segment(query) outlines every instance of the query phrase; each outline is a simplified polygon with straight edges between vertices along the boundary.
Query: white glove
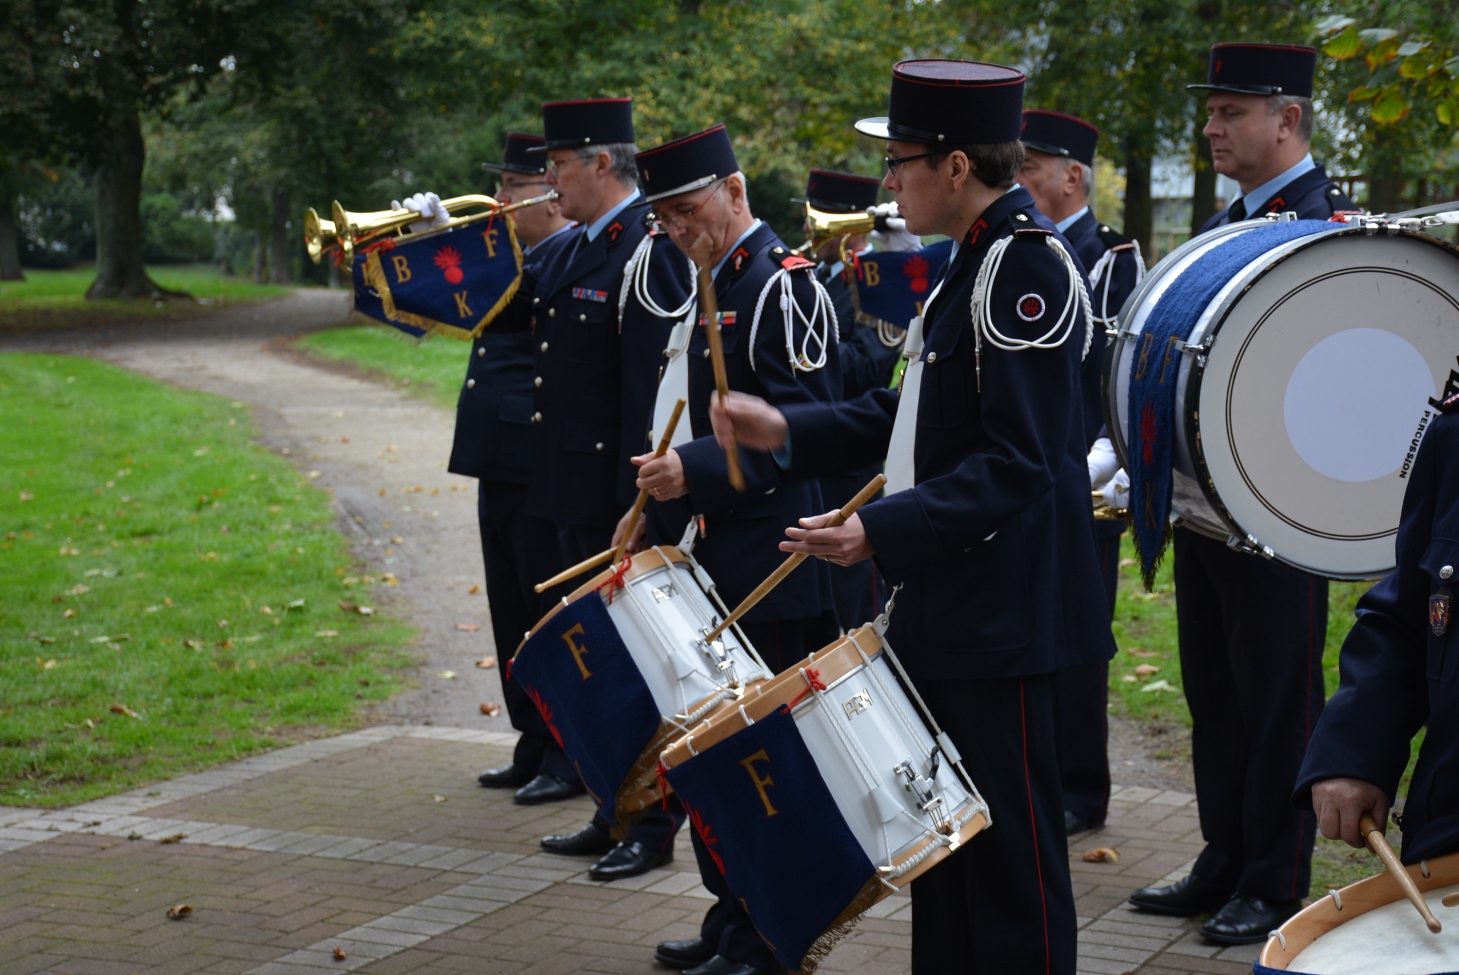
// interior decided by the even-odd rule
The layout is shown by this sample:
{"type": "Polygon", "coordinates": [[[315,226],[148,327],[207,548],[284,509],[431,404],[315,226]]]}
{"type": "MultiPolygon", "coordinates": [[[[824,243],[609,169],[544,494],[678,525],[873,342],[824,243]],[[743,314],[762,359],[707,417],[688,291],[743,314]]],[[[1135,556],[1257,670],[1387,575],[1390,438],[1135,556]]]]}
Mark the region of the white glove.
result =
{"type": "Polygon", "coordinates": [[[874,206],[867,211],[873,215],[882,218],[880,222],[887,230],[873,230],[869,236],[880,252],[905,252],[920,249],[922,245],[920,238],[905,231],[905,222],[900,218],[898,208],[895,202],[874,206]]]}
{"type": "Polygon", "coordinates": [[[1128,509],[1130,504],[1130,483],[1128,475],[1124,469],[1119,469],[1103,488],[1103,497],[1105,504],[1113,508],[1122,509],[1128,509]]]}
{"type": "Polygon", "coordinates": [[[897,205],[894,201],[873,206],[867,212],[875,216],[890,217],[899,217],[899,210],[897,205]]]}
{"type": "Polygon", "coordinates": [[[417,233],[443,226],[450,221],[450,216],[437,193],[427,191],[423,193],[417,193],[403,201],[392,201],[392,207],[412,210],[426,218],[408,224],[408,230],[417,233]]]}
{"type": "Polygon", "coordinates": [[[1099,437],[1088,453],[1087,460],[1091,485],[1093,490],[1100,490],[1115,474],[1119,467],[1118,459],[1109,437],[1099,437]]]}

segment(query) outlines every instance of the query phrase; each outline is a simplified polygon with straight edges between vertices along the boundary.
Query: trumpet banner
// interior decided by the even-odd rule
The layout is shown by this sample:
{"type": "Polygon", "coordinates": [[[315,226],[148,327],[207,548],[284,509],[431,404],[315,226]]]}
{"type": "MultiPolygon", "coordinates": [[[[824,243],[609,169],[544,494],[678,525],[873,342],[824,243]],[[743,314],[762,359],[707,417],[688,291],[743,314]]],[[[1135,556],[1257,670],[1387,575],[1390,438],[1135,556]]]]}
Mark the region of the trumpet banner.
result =
{"type": "Polygon", "coordinates": [[[470,342],[510,303],[522,281],[523,255],[509,216],[443,232],[384,239],[357,250],[352,270],[355,310],[421,341],[437,333],[470,342]]]}
{"type": "Polygon", "coordinates": [[[951,254],[951,241],[943,241],[918,250],[907,252],[877,252],[861,255],[856,261],[856,283],[863,312],[905,330],[913,317],[921,314],[922,304],[930,294],[938,273],[951,254]]]}

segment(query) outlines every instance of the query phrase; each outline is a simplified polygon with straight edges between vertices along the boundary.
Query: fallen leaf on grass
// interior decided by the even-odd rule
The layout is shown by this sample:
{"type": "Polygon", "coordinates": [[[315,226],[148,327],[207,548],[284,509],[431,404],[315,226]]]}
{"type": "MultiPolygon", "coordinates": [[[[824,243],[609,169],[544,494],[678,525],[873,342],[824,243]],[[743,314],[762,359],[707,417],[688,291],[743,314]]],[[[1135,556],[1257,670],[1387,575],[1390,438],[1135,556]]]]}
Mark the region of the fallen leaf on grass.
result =
{"type": "Polygon", "coordinates": [[[1120,568],[1130,567],[1136,565],[1136,560],[1132,558],[1122,558],[1118,564],[1120,568]]]}
{"type": "Polygon", "coordinates": [[[1120,855],[1118,850],[1106,847],[1087,850],[1083,853],[1082,858],[1085,862],[1093,862],[1091,863],[1103,862],[1118,863],[1120,855]]]}
{"type": "Polygon", "coordinates": [[[1160,656],[1153,652],[1136,647],[1131,647],[1126,652],[1135,657],[1148,659],[1160,656]]]}
{"type": "Polygon", "coordinates": [[[1178,689],[1165,680],[1162,679],[1148,684],[1141,689],[1142,693],[1154,691],[1161,691],[1178,692],[1178,689]]]}
{"type": "Polygon", "coordinates": [[[479,584],[474,584],[468,588],[468,594],[477,594],[482,590],[479,584]]]}
{"type": "Polygon", "coordinates": [[[316,637],[325,638],[329,638],[339,636],[338,631],[330,630],[321,630],[316,632],[316,637]]]}
{"type": "Polygon", "coordinates": [[[19,501],[24,502],[29,501],[33,499],[34,495],[30,492],[21,491],[19,494],[19,501]]]}
{"type": "Polygon", "coordinates": [[[161,844],[172,844],[177,843],[186,838],[187,834],[178,832],[161,838],[158,842],[161,844]]]}
{"type": "Polygon", "coordinates": [[[458,623],[455,627],[457,630],[467,632],[476,632],[480,630],[480,625],[467,623],[458,623]]]}
{"type": "Polygon", "coordinates": [[[197,640],[187,639],[183,641],[183,645],[188,648],[196,650],[200,648],[200,644],[197,640]]]}
{"type": "Polygon", "coordinates": [[[482,702],[480,705],[480,712],[485,715],[493,718],[499,714],[501,709],[499,705],[489,702],[482,702]]]}
{"type": "Polygon", "coordinates": [[[194,913],[194,909],[190,905],[184,904],[180,904],[169,908],[166,913],[169,919],[180,920],[189,917],[194,913]]]}
{"type": "Polygon", "coordinates": [[[90,592],[91,590],[89,586],[82,584],[77,584],[71,588],[68,592],[74,595],[84,594],[90,592]]]}
{"type": "Polygon", "coordinates": [[[399,581],[395,574],[387,572],[382,574],[381,579],[388,586],[397,586],[399,581]]]}
{"type": "Polygon", "coordinates": [[[346,960],[347,956],[346,950],[339,946],[333,948],[333,958],[338,961],[346,960]]]}
{"type": "Polygon", "coordinates": [[[288,602],[290,603],[285,604],[285,610],[301,608],[305,606],[306,600],[301,598],[288,602]]]}
{"type": "Polygon", "coordinates": [[[90,639],[89,642],[95,644],[113,642],[118,642],[129,641],[131,638],[130,634],[121,634],[113,636],[100,636],[90,639]]]}
{"type": "Polygon", "coordinates": [[[1148,677],[1159,672],[1161,667],[1149,664],[1140,664],[1135,669],[1135,674],[1140,677],[1148,677]]]}
{"type": "Polygon", "coordinates": [[[323,475],[323,471],[314,470],[308,471],[307,477],[310,479],[317,479],[323,475]]]}
{"type": "Polygon", "coordinates": [[[438,794],[433,794],[432,798],[435,802],[439,803],[443,803],[448,801],[448,797],[438,794]]]}
{"type": "Polygon", "coordinates": [[[336,602],[340,609],[346,612],[353,612],[358,608],[357,605],[349,601],[344,600],[340,600],[336,602]]]}
{"type": "Polygon", "coordinates": [[[43,670],[48,670],[53,669],[56,665],[56,661],[54,658],[50,659],[43,659],[42,657],[36,656],[36,664],[43,670]]]}
{"type": "Polygon", "coordinates": [[[455,672],[450,670],[439,672],[438,676],[444,679],[453,679],[457,676],[455,672]]]}
{"type": "Polygon", "coordinates": [[[71,609],[67,608],[63,613],[63,618],[70,618],[74,617],[79,614],[75,609],[71,609]]]}
{"type": "Polygon", "coordinates": [[[1136,675],[1132,674],[1124,674],[1121,679],[1124,682],[1130,682],[1132,683],[1137,681],[1136,675]]]}
{"type": "Polygon", "coordinates": [[[123,704],[117,703],[113,703],[110,707],[110,712],[128,716],[139,719],[142,717],[139,714],[123,704]]]}
{"type": "Polygon", "coordinates": [[[495,667],[498,659],[494,656],[486,656],[476,662],[476,667],[482,669],[490,669],[495,667]]]}

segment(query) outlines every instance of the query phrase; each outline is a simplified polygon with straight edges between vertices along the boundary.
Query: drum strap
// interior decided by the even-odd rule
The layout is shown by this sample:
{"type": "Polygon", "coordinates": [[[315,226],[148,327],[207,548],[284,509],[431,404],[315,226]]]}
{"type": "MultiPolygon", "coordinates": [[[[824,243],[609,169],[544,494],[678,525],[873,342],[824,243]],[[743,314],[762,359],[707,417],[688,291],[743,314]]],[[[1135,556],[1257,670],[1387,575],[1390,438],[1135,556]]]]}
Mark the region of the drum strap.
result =
{"type": "MultiPolygon", "coordinates": [[[[659,382],[653,414],[653,427],[648,436],[648,443],[655,443],[666,428],[678,399],[688,400],[688,363],[687,350],[697,314],[697,304],[692,296],[688,303],[689,309],[685,317],[674,325],[664,352],[667,362],[659,382]]],[[[682,422],[675,427],[670,447],[675,449],[693,440],[692,423],[682,422]]]]}
{"type": "Polygon", "coordinates": [[[923,306],[923,314],[913,318],[909,324],[902,355],[907,361],[898,390],[899,402],[890,442],[885,470],[888,480],[885,489],[888,496],[913,487],[915,483],[915,443],[917,414],[919,406],[922,371],[925,364],[922,359],[924,343],[924,320],[949,276],[944,274],[923,306]]]}

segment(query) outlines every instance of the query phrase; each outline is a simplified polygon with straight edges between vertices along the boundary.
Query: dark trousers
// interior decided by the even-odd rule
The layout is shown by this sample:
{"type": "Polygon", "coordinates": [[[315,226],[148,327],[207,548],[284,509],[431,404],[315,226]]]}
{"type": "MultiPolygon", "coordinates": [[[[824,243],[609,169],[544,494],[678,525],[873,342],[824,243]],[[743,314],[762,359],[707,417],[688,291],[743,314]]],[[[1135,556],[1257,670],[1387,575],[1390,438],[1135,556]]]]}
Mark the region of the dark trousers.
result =
{"type": "MultiPolygon", "coordinates": [[[[670,800],[667,810],[660,805],[650,810],[628,830],[625,842],[636,842],[653,851],[661,853],[670,849],[675,835],[682,824],[684,812],[677,800],[670,800]]],[[[559,523],[556,527],[560,554],[564,566],[573,565],[608,548],[611,544],[613,529],[559,523]]],[[[598,810],[592,818],[593,825],[605,832],[610,828],[598,810]]],[[[590,572],[563,584],[567,588],[575,588],[590,578],[590,572]]],[[[576,770],[571,777],[577,778],[576,770]]]]}
{"type": "Polygon", "coordinates": [[[503,698],[512,726],[521,733],[514,752],[513,764],[534,775],[546,769],[566,767],[568,780],[576,780],[576,774],[552,738],[537,709],[516,681],[510,679],[509,662],[522,638],[542,616],[554,595],[533,593],[533,586],[559,572],[562,567],[554,523],[525,514],[526,485],[482,480],[478,484],[478,515],[493,634],[496,645],[503,698]]]}
{"type": "MultiPolygon", "coordinates": [[[[1110,774],[1108,760],[1108,661],[1063,669],[1057,675],[1058,760],[1063,792],[1064,809],[1094,825],[1106,820],[1110,790],[1110,774]]],[[[1112,615],[1117,591],[1120,535],[1096,540],[1100,568],[1112,615]]]]}
{"type": "Polygon", "coordinates": [[[1185,691],[1193,719],[1193,758],[1201,827],[1207,844],[1192,871],[1202,879],[1241,894],[1276,900],[1299,898],[1308,893],[1315,826],[1312,809],[1296,810],[1289,801],[1310,736],[1325,703],[1322,663],[1328,611],[1328,582],[1259,556],[1237,553],[1221,542],[1183,529],[1176,529],[1174,563],[1181,662],[1185,691]]]}
{"type": "Polygon", "coordinates": [[[964,766],[990,808],[992,826],[912,883],[912,970],[915,975],[1008,975],[1072,975],[1076,967],[1076,921],[1065,839],[1056,752],[1055,677],[1051,674],[995,680],[918,681],[917,687],[935,717],[961,753],[964,766]]]}

